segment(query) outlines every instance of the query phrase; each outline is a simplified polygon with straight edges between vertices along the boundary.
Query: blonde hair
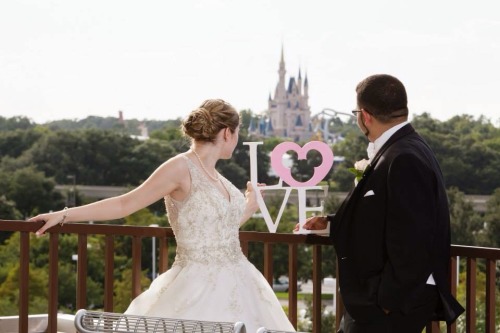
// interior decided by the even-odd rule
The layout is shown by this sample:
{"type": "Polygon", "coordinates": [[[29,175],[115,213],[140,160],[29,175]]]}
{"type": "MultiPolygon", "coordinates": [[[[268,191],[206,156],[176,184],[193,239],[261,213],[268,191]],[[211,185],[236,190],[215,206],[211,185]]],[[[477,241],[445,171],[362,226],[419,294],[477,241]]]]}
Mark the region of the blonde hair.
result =
{"type": "Polygon", "coordinates": [[[229,128],[233,134],[240,123],[239,115],[233,106],[221,99],[207,99],[198,108],[192,111],[182,123],[181,127],[184,134],[196,141],[214,142],[218,133],[225,128],[229,128]]]}

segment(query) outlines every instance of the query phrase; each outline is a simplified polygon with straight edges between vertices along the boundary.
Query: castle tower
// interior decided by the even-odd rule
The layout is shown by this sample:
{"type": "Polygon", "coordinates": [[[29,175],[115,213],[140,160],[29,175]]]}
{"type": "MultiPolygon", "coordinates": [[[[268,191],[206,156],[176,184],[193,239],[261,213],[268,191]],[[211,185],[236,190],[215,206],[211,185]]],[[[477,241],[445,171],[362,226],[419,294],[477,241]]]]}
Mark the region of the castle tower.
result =
{"type": "Polygon", "coordinates": [[[284,58],[284,52],[282,47],[278,72],[279,78],[274,94],[274,98],[269,94],[267,116],[265,130],[254,134],[259,134],[262,136],[275,136],[286,137],[296,141],[308,141],[312,135],[310,123],[310,107],[308,103],[309,97],[307,73],[303,84],[300,67],[298,74],[298,78],[290,77],[287,86],[285,79],[286,72],[284,58]]]}

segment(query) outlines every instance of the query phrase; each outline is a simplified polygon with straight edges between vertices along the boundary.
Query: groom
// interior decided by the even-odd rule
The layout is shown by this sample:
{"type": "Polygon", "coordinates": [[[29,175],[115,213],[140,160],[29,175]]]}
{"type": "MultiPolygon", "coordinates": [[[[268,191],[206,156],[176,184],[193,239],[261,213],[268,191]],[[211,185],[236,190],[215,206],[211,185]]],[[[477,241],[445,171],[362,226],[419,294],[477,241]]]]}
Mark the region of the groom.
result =
{"type": "Polygon", "coordinates": [[[359,182],[349,194],[335,215],[309,218],[304,227],[308,229],[323,229],[327,221],[331,222],[330,236],[337,252],[340,290],[345,307],[342,332],[349,333],[365,333],[391,332],[420,333],[430,320],[445,320],[449,323],[453,322],[464,310],[449,292],[448,277],[450,250],[450,224],[448,204],[442,173],[433,152],[408,122],[407,96],[404,86],[397,78],[384,74],[370,76],[359,83],[356,88],[358,109],[353,111],[359,127],[369,140],[368,155],[370,162],[359,182]]]}

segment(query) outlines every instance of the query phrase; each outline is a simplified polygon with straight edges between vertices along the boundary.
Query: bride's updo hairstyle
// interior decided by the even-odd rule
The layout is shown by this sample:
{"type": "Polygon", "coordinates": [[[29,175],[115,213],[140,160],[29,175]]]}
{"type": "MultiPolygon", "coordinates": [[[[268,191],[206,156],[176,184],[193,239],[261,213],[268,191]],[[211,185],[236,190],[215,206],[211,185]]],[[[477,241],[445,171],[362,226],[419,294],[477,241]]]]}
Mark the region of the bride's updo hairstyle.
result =
{"type": "Polygon", "coordinates": [[[239,115],[231,105],[221,99],[207,99],[199,107],[191,112],[183,122],[181,127],[185,135],[196,141],[214,142],[218,133],[225,128],[229,128],[233,134],[240,122],[239,115]]]}

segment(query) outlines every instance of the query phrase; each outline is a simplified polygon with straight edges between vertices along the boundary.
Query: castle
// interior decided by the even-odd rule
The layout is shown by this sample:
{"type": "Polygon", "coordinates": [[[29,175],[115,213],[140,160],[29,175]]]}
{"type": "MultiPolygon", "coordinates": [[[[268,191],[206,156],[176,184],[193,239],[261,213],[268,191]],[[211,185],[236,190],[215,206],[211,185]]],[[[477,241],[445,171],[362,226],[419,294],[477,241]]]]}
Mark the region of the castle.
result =
{"type": "Polygon", "coordinates": [[[268,104],[268,108],[257,121],[252,119],[248,130],[250,134],[260,137],[272,137],[270,136],[289,138],[297,142],[302,141],[308,141],[313,134],[311,122],[311,114],[310,107],[308,103],[309,98],[307,73],[303,83],[299,67],[298,80],[291,76],[288,82],[288,86],[286,86],[285,79],[286,72],[284,58],[284,53],[282,48],[281,55],[281,59],[278,72],[279,76],[279,80],[276,86],[273,99],[269,94],[268,104]]]}

